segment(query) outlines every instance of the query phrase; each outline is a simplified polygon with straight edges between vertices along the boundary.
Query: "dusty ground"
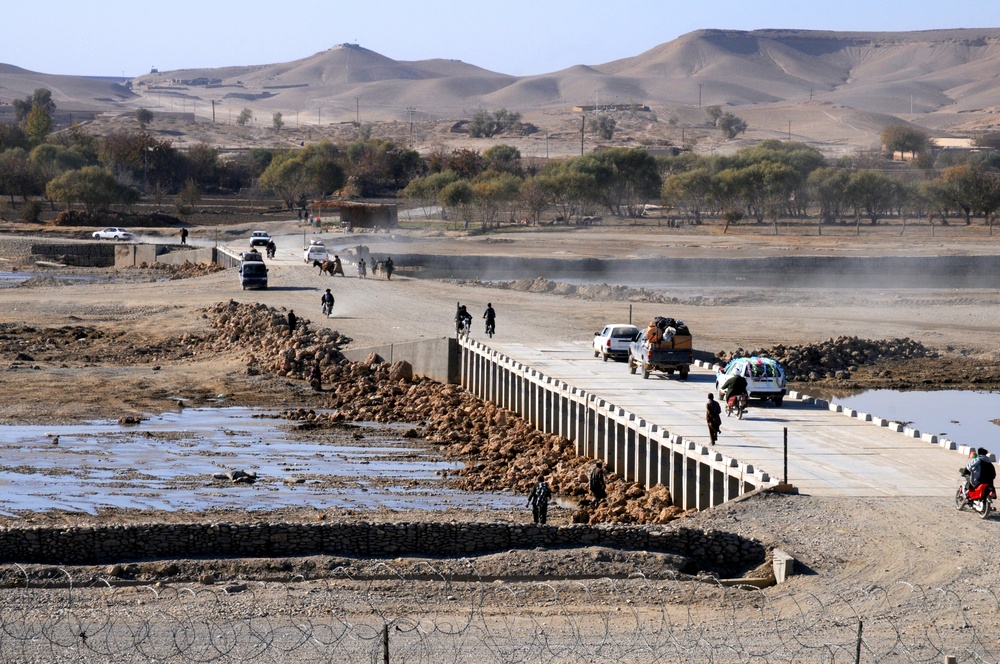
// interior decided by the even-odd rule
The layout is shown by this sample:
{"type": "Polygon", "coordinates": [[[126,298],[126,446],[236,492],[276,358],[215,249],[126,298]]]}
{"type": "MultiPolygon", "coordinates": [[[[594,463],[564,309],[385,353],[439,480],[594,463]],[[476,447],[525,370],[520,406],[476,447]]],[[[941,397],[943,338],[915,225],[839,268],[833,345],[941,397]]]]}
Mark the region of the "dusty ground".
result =
{"type": "MultiPolygon", "coordinates": [[[[319,277],[289,250],[272,268],[273,289],[241,293],[230,271],[188,279],[158,282],[159,275],[97,273],[112,280],[67,283],[42,280],[0,292],[0,392],[5,395],[0,414],[3,423],[51,423],[134,416],[176,408],[178,398],[200,406],[222,393],[230,404],[308,406],[313,396],[303,383],[267,375],[249,376],[239,356],[206,354],[197,343],[209,330],[202,308],[231,298],[293,308],[314,325],[329,325],[361,345],[450,334],[455,301],[468,302],[474,314],[490,299],[498,311],[498,339],[534,344],[569,333],[586,343],[593,331],[612,319],[623,320],[631,303],[638,319],[662,312],[663,304],[509,289],[501,291],[467,283],[418,280],[403,269],[392,280],[319,277]],[[319,316],[319,296],[325,286],[333,288],[338,301],[331,320],[319,316]]],[[[691,525],[735,531],[792,552],[811,572],[772,592],[771,600],[789,607],[806,597],[827,603],[905,581],[960,597],[995,585],[998,578],[996,518],[983,522],[969,512],[955,513],[950,496],[905,500],[823,499],[807,496],[765,496],[685,518],[691,525]]],[[[1000,324],[1000,292],[979,290],[871,289],[837,292],[785,289],[753,293],[721,289],[696,298],[680,292],[669,313],[697,326],[699,347],[712,350],[821,341],[849,327],[852,334],[869,338],[911,337],[941,352],[950,371],[945,377],[936,363],[892,366],[893,384],[945,385],[944,378],[964,371],[971,386],[997,386],[995,332],[1000,324]],[[754,321],[752,328],[731,326],[734,317],[754,321]]],[[[466,238],[365,238],[373,253],[387,253],[426,242],[441,252],[536,250],[554,237],[518,236],[513,243],[488,245],[466,238]]],[[[238,519],[238,513],[163,514],[107,512],[95,517],[67,514],[32,515],[19,523],[113,522],[150,519],[238,519]]],[[[598,231],[559,234],[558,250],[580,255],[628,255],[627,243],[610,242],[598,231]]],[[[484,575],[520,568],[555,582],[570,574],[570,568],[543,564],[540,559],[491,558],[471,562],[484,575]]],[[[711,254],[724,251],[733,238],[704,234],[661,236],[662,253],[711,254]]],[[[527,513],[332,513],[327,518],[404,519],[486,519],[527,521],[527,513]]],[[[271,562],[199,562],[189,568],[218,570],[220,581],[274,576],[271,562]]],[[[713,613],[719,598],[708,593],[692,603],[712,633],[732,634],[732,613],[713,613]]],[[[289,590],[281,588],[254,594],[254,606],[279,606],[289,590]]],[[[930,607],[916,611],[898,610],[894,624],[917,629],[930,607]]],[[[940,252],[995,251],[995,246],[958,239],[940,252]]],[[[295,560],[283,563],[279,580],[317,567],[317,561],[295,560]]],[[[871,249],[848,239],[824,239],[830,250],[863,253],[871,249]]],[[[996,612],[966,617],[980,633],[998,627],[996,612]]],[[[447,589],[421,589],[423,600],[445,608],[447,589]]],[[[787,251],[787,241],[756,238],[756,250],[787,251]]],[[[309,508],[271,514],[280,519],[317,518],[309,508]]],[[[630,564],[608,567],[603,564],[582,568],[595,575],[620,573],[630,564]]],[[[855,377],[855,385],[884,385],[884,374],[855,377]]],[[[662,566],[644,560],[631,566],[639,573],[662,566]]],[[[569,511],[556,508],[552,521],[565,522],[569,511]]],[[[935,252],[930,241],[916,245],[916,252],[935,252]]],[[[80,571],[83,578],[102,570],[80,571]]]]}

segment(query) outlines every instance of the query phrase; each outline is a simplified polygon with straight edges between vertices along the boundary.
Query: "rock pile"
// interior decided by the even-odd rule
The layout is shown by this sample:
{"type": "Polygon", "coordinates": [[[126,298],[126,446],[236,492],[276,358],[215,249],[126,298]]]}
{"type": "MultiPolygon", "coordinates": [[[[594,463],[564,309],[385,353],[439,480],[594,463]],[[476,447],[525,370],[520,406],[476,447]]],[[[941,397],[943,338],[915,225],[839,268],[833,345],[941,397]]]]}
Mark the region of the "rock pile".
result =
{"type": "Polygon", "coordinates": [[[312,330],[306,320],[301,318],[294,333],[289,333],[285,314],[262,304],[242,304],[231,301],[207,309],[217,334],[205,343],[214,351],[243,350],[249,371],[267,372],[304,380],[316,361],[320,363],[325,391],[316,395],[324,400],[322,408],[336,411],[328,414],[302,409],[284,412],[286,418],[312,422],[341,421],[412,422],[416,428],[407,434],[440,446],[447,456],[466,460],[468,465],[457,473],[460,485],[467,490],[511,490],[526,495],[539,474],[546,476],[556,497],[575,499],[581,506],[573,518],[578,523],[664,523],[680,515],[680,510],[670,505],[669,489],[657,487],[647,493],[642,486],[610,474],[607,479],[607,499],[596,507],[588,503],[588,476],[593,460],[576,456],[573,444],[563,437],[541,433],[516,415],[475,397],[459,387],[413,376],[408,362],[385,363],[373,354],[363,362],[347,362],[338,349],[350,340],[329,329],[312,330]]]}
{"type": "Polygon", "coordinates": [[[936,352],[909,338],[882,340],[872,340],[841,336],[815,344],[791,346],[777,345],[773,347],[748,350],[740,348],[730,354],[723,351],[717,354],[720,363],[725,364],[729,359],[751,356],[760,356],[773,358],[781,364],[789,380],[802,382],[832,379],[840,380],[851,378],[851,372],[857,371],[860,367],[874,365],[883,361],[896,361],[921,358],[932,358],[937,356],[936,352]]]}
{"type": "Polygon", "coordinates": [[[325,373],[345,360],[338,350],[352,340],[335,331],[324,328],[312,330],[308,319],[300,318],[294,332],[290,332],[286,314],[260,303],[238,303],[231,300],[206,309],[205,314],[212,318],[211,326],[217,333],[204,343],[208,350],[219,352],[238,350],[245,352],[244,359],[251,374],[264,372],[296,378],[305,379],[313,366],[318,362],[325,373]]]}

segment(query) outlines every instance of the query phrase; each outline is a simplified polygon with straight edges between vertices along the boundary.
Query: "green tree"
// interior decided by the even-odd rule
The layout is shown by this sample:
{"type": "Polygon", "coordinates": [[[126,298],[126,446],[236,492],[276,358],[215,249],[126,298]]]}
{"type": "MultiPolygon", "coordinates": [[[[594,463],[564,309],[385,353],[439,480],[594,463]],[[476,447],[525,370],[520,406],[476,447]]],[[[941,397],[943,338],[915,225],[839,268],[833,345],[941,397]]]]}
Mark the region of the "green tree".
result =
{"type": "Polygon", "coordinates": [[[34,105],[25,120],[25,132],[31,142],[36,145],[42,143],[47,137],[51,131],[53,125],[50,113],[41,105],[34,105]]]}
{"type": "Polygon", "coordinates": [[[236,124],[239,126],[246,126],[251,120],[253,116],[252,110],[248,108],[243,108],[240,112],[237,117],[236,124]]]}
{"type": "Polygon", "coordinates": [[[639,149],[616,148],[592,153],[579,158],[579,168],[594,175],[597,186],[597,198],[613,214],[631,217],[639,217],[645,208],[645,204],[659,197],[662,183],[656,159],[645,150],[639,149]]]}
{"type": "Polygon", "coordinates": [[[19,124],[27,121],[28,116],[34,107],[38,106],[51,117],[55,113],[56,105],[52,99],[52,94],[50,90],[46,88],[37,88],[31,95],[22,100],[14,100],[12,104],[14,108],[16,120],[19,124]]]}
{"type": "Polygon", "coordinates": [[[201,199],[201,193],[197,184],[194,180],[189,178],[180,192],[176,206],[177,211],[182,215],[186,215],[192,212],[194,207],[201,199]]]}
{"type": "Polygon", "coordinates": [[[580,168],[580,158],[549,161],[536,179],[547,195],[560,212],[561,219],[567,221],[582,214],[588,205],[597,201],[598,183],[594,173],[585,171],[580,168]]]}
{"type": "Polygon", "coordinates": [[[92,213],[116,206],[127,207],[138,201],[139,195],[137,191],[119,183],[108,169],[93,166],[87,166],[81,169],[66,172],[50,181],[46,187],[46,197],[62,202],[71,208],[78,203],[83,204],[85,210],[92,213]]]}
{"type": "Polygon", "coordinates": [[[479,211],[483,230],[498,226],[501,212],[507,207],[511,206],[518,199],[521,183],[520,179],[508,173],[492,173],[488,172],[472,183],[473,203],[479,211]]]}
{"type": "Polygon", "coordinates": [[[447,210],[458,210],[465,223],[467,229],[471,217],[471,206],[474,196],[472,188],[469,182],[465,180],[458,180],[445,186],[439,193],[439,201],[441,206],[447,210]]]}
{"type": "Polygon", "coordinates": [[[520,165],[521,155],[520,151],[515,147],[504,144],[498,144],[483,151],[482,156],[487,168],[499,172],[504,172],[516,175],[520,175],[522,170],[520,165]]]}
{"type": "Polygon", "coordinates": [[[471,136],[477,138],[484,137],[488,138],[500,133],[508,133],[520,130],[521,126],[521,117],[519,113],[509,111],[505,109],[500,109],[493,113],[481,109],[475,113],[469,123],[468,127],[471,136]]]}
{"type": "Polygon", "coordinates": [[[98,154],[101,162],[113,172],[122,176],[126,173],[136,181],[144,184],[147,188],[160,186],[173,188],[183,182],[183,165],[177,151],[170,141],[160,141],[145,133],[135,133],[127,131],[112,131],[101,140],[98,154]]]}
{"type": "Polygon", "coordinates": [[[601,140],[612,140],[616,129],[616,121],[612,116],[605,114],[601,114],[594,117],[590,118],[589,124],[592,132],[596,134],[601,140]]]}
{"type": "Polygon", "coordinates": [[[848,202],[847,194],[850,177],[850,172],[844,169],[828,167],[824,167],[815,170],[808,176],[808,183],[815,201],[819,204],[821,222],[831,224],[838,219],[848,202]]]}
{"type": "Polygon", "coordinates": [[[705,111],[707,118],[707,123],[711,126],[718,126],[719,121],[723,114],[721,106],[714,105],[706,108],[705,111]]]}
{"type": "Polygon", "coordinates": [[[13,206],[15,196],[20,196],[26,201],[27,197],[41,192],[42,188],[41,178],[31,162],[29,155],[23,148],[18,147],[6,150],[0,154],[0,195],[8,195],[13,206]]]}
{"type": "Polygon", "coordinates": [[[728,139],[733,139],[740,134],[745,132],[748,127],[746,122],[732,113],[727,112],[718,117],[717,126],[728,139]]]}
{"type": "Polygon", "coordinates": [[[272,124],[275,131],[280,131],[284,124],[282,113],[278,112],[274,112],[272,116],[272,124]]]}
{"type": "Polygon", "coordinates": [[[852,173],[849,179],[846,193],[847,199],[854,208],[857,217],[865,216],[874,224],[888,213],[899,203],[903,185],[896,179],[875,171],[862,170],[852,173]]]}
{"type": "Polygon", "coordinates": [[[403,197],[418,204],[423,208],[425,215],[428,214],[432,205],[438,204],[440,193],[443,188],[459,179],[457,174],[453,171],[446,171],[412,179],[402,191],[403,197]]]}
{"type": "Polygon", "coordinates": [[[885,150],[891,157],[896,152],[903,154],[910,153],[912,158],[928,150],[930,146],[930,139],[927,133],[919,129],[900,124],[893,124],[886,127],[881,134],[880,139],[885,150]]]}
{"type": "Polygon", "coordinates": [[[661,192],[661,198],[664,205],[671,208],[677,208],[697,224],[702,223],[702,211],[707,207],[712,191],[712,175],[708,168],[699,168],[689,171],[684,171],[670,175],[665,179],[661,192]]]}
{"type": "Polygon", "coordinates": [[[31,142],[21,126],[17,124],[0,124],[0,152],[13,148],[20,148],[27,150],[31,148],[31,142]]]}
{"type": "Polygon", "coordinates": [[[135,112],[135,118],[141,129],[145,130],[148,125],[152,122],[154,115],[152,111],[146,108],[138,108],[135,112]]]}

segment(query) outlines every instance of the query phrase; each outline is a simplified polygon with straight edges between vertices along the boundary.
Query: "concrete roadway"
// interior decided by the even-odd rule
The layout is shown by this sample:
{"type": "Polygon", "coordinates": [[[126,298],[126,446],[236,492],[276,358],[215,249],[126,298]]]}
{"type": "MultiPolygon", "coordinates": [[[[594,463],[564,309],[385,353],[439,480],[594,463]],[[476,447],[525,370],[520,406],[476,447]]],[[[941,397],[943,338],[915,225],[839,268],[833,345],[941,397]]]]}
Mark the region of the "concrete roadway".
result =
{"type": "MultiPolygon", "coordinates": [[[[723,415],[722,431],[716,447],[720,453],[768,472],[773,479],[783,479],[783,428],[788,427],[788,481],[805,494],[824,496],[952,496],[961,478],[958,472],[967,459],[957,452],[867,422],[786,396],[782,406],[751,400],[743,421],[723,415]]],[[[671,433],[706,446],[710,445],[705,418],[706,395],[714,389],[714,373],[709,369],[693,367],[687,382],[656,373],[644,380],[639,372],[630,375],[627,363],[595,359],[590,346],[580,342],[557,342],[538,348],[483,339],[487,345],[532,368],[595,395],[671,433]]]]}

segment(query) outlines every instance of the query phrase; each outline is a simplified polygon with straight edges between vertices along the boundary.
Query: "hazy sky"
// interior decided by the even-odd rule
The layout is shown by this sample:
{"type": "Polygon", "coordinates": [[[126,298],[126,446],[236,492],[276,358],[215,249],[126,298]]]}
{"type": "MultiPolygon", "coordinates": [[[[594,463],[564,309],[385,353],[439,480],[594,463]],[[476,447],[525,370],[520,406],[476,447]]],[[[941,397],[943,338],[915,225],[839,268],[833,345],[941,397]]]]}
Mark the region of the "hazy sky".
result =
{"type": "Polygon", "coordinates": [[[0,62],[50,74],[137,76],[155,66],[161,71],[184,68],[278,63],[300,59],[342,43],[355,43],[396,60],[457,59],[491,70],[518,75],[546,73],[578,64],[598,64],[640,53],[693,30],[708,28],[750,29],[783,28],[852,31],[904,31],[934,29],[1000,27],[1000,0],[843,0],[821,4],[799,0],[531,0],[462,0],[330,0],[310,2],[263,0],[167,0],[160,2],[113,0],[5,0],[2,13],[4,27],[0,39],[0,62]]]}

